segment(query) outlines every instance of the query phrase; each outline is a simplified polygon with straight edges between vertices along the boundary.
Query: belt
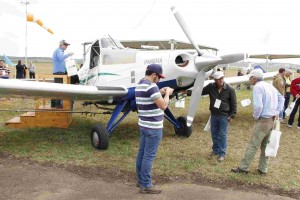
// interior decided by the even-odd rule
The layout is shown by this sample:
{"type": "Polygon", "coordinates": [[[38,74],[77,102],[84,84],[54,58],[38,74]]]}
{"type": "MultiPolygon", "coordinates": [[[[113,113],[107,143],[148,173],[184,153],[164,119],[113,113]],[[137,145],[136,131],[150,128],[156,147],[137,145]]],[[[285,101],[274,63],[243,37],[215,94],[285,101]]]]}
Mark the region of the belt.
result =
{"type": "Polygon", "coordinates": [[[65,72],[57,72],[53,73],[53,75],[64,75],[68,73],[65,72]]]}
{"type": "Polygon", "coordinates": [[[269,118],[260,117],[259,120],[273,120],[271,121],[275,120],[275,116],[273,116],[269,118]]]}

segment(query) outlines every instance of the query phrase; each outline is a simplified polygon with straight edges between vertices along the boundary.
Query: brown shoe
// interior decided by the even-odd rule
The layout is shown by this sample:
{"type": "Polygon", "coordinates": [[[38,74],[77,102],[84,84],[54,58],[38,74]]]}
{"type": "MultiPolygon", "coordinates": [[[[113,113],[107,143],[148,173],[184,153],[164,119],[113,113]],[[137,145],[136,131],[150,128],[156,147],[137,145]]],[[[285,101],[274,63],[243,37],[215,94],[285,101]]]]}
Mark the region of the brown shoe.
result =
{"type": "Polygon", "coordinates": [[[248,174],[249,172],[250,171],[243,170],[238,167],[238,168],[231,169],[231,172],[237,173],[248,174]]]}
{"type": "Polygon", "coordinates": [[[220,162],[221,162],[225,161],[225,157],[223,156],[219,156],[217,160],[220,162]]]}
{"type": "Polygon", "coordinates": [[[155,187],[150,187],[148,188],[142,188],[140,189],[140,193],[145,194],[157,194],[161,193],[161,190],[157,189],[153,188],[155,187]]]}
{"type": "Polygon", "coordinates": [[[267,173],[262,171],[259,169],[257,169],[257,172],[261,175],[263,176],[267,174],[267,173]]]}

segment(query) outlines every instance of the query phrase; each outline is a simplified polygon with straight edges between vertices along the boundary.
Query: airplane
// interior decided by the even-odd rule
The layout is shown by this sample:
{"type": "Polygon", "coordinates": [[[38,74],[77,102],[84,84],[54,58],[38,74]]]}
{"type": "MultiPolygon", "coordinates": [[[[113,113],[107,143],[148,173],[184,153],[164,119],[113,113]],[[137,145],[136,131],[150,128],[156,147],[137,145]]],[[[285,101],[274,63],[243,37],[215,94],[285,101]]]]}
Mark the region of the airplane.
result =
{"type": "Polygon", "coordinates": [[[274,53],[265,53],[261,54],[249,54],[248,58],[251,59],[265,59],[266,61],[266,70],[268,73],[269,65],[272,61],[272,60],[277,59],[277,60],[288,59],[298,59],[300,58],[300,54],[282,54],[276,53],[278,54],[274,53]]]}
{"type": "MultiPolygon", "coordinates": [[[[80,85],[61,84],[45,82],[36,82],[8,79],[0,79],[0,95],[14,97],[25,96],[31,98],[41,97],[46,98],[55,98],[79,100],[85,100],[85,105],[95,102],[102,105],[116,105],[106,126],[99,124],[92,126],[90,135],[92,146],[97,149],[102,150],[106,150],[109,145],[109,138],[115,129],[130,112],[136,111],[135,92],[135,88],[140,79],[144,78],[146,67],[151,63],[161,64],[164,74],[166,78],[157,83],[159,88],[168,86],[174,89],[173,99],[184,91],[192,87],[192,92],[187,117],[182,116],[175,118],[169,108],[164,111],[166,119],[173,124],[176,135],[185,137],[189,137],[192,133],[192,124],[200,99],[204,85],[209,84],[206,80],[210,74],[213,68],[219,64],[224,64],[236,62],[244,59],[244,53],[231,54],[220,56],[202,53],[194,41],[182,17],[176,7],[172,5],[171,10],[185,34],[197,52],[196,54],[181,50],[155,50],[135,49],[125,48],[119,41],[108,35],[93,42],[88,51],[85,62],[78,72],[80,81],[80,85]]],[[[240,83],[248,81],[248,76],[230,78],[227,83],[240,83]]]]}

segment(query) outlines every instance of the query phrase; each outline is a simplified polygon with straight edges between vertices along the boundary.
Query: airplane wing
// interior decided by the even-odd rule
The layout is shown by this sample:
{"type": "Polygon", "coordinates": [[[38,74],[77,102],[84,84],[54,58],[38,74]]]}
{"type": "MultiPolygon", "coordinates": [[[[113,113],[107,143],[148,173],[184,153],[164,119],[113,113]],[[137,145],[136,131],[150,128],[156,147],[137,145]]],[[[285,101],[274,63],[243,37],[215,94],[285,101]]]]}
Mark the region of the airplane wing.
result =
{"type": "MultiPolygon", "coordinates": [[[[224,82],[225,82],[231,85],[236,84],[244,83],[248,83],[249,81],[249,77],[248,75],[244,75],[244,76],[226,77],[224,78],[224,82]]],[[[278,72],[267,72],[269,73],[264,73],[264,80],[272,79],[278,72]]],[[[204,84],[205,86],[212,82],[214,82],[214,80],[206,80],[204,84]]]]}
{"type": "MultiPolygon", "coordinates": [[[[141,49],[143,45],[148,46],[156,46],[160,48],[158,49],[172,49],[172,44],[174,45],[174,49],[194,49],[193,45],[190,43],[173,39],[168,39],[170,40],[123,40],[119,41],[121,42],[123,46],[136,49],[141,49]]],[[[201,49],[209,49],[214,51],[218,51],[218,49],[217,48],[204,45],[199,45],[197,46],[201,49]]]]}
{"type": "MultiPolygon", "coordinates": [[[[249,76],[247,75],[245,75],[243,76],[229,77],[225,77],[224,81],[229,84],[233,84],[248,83],[249,81],[249,76]]],[[[278,72],[267,72],[269,73],[264,73],[264,80],[272,79],[278,72]]]]}
{"type": "Polygon", "coordinates": [[[300,55],[298,54],[253,54],[248,56],[250,57],[248,58],[264,59],[270,59],[268,60],[276,59],[280,59],[295,58],[300,58],[300,55]]]}
{"type": "Polygon", "coordinates": [[[116,96],[125,96],[128,92],[127,88],[120,86],[86,86],[80,85],[62,84],[45,82],[41,82],[33,81],[35,82],[10,79],[0,79],[0,96],[21,97],[19,96],[33,98],[37,97],[46,98],[63,98],[77,100],[97,100],[106,99],[111,96],[115,97],[116,96]]]}

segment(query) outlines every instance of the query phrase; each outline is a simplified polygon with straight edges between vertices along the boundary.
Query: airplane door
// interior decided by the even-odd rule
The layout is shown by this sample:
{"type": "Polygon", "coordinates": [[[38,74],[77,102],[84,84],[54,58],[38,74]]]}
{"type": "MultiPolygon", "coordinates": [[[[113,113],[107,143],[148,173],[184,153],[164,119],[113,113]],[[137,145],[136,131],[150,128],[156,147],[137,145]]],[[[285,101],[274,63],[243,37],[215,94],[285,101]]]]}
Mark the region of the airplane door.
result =
{"type": "Polygon", "coordinates": [[[87,85],[94,85],[96,84],[99,77],[99,68],[101,64],[100,48],[99,44],[99,40],[96,41],[96,42],[92,44],[90,54],[89,66],[89,70],[87,80],[87,85]]]}

